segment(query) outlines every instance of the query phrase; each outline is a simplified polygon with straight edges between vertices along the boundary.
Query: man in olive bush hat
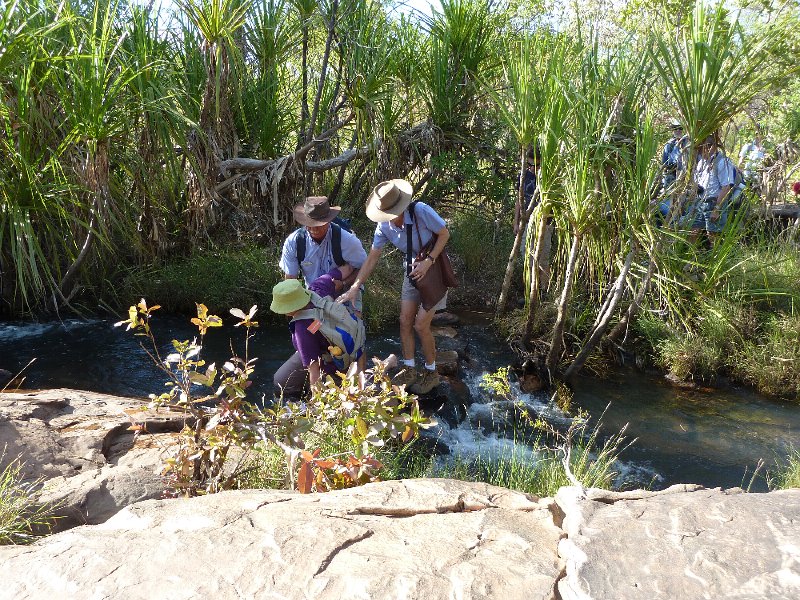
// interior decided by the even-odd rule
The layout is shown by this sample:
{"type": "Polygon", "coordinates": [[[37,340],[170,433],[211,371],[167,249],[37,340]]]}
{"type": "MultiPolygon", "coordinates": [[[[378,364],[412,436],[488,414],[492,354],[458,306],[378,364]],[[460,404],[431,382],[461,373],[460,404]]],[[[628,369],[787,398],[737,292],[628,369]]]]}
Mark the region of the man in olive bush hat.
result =
{"type": "Polygon", "coordinates": [[[412,242],[412,264],[407,266],[407,274],[402,274],[400,329],[403,369],[393,379],[393,383],[408,386],[408,390],[416,395],[428,393],[439,384],[439,376],[435,369],[436,350],[435,339],[431,331],[431,322],[436,311],[446,307],[446,293],[439,303],[427,310],[423,308],[421,295],[414,284],[422,279],[441,254],[450,236],[445,221],[429,206],[421,202],[413,203],[413,216],[408,209],[412,203],[413,189],[410,183],[400,178],[380,183],[376,186],[367,203],[366,214],[369,219],[377,223],[370,252],[350,290],[337,299],[341,302],[352,301],[359,286],[365,282],[377,264],[384,247],[390,243],[408,257],[408,239],[407,226],[413,229],[412,242]],[[418,372],[415,362],[415,332],[419,336],[425,361],[424,368],[418,372]],[[435,237],[436,242],[424,259],[416,259],[422,249],[435,237]]]}
{"type": "MultiPolygon", "coordinates": [[[[362,266],[367,256],[360,240],[351,232],[333,222],[339,215],[341,206],[330,206],[327,196],[311,196],[293,208],[294,219],[302,226],[290,234],[284,243],[279,265],[286,279],[302,278],[308,288],[313,282],[336,267],[343,268],[347,265],[356,270],[362,266]]],[[[299,352],[295,352],[278,370],[274,376],[275,387],[294,393],[301,389],[306,377],[306,371],[299,352]]],[[[359,315],[362,307],[360,289],[357,288],[352,304],[353,308],[359,315]]],[[[350,282],[345,281],[345,287],[350,282]]]]}

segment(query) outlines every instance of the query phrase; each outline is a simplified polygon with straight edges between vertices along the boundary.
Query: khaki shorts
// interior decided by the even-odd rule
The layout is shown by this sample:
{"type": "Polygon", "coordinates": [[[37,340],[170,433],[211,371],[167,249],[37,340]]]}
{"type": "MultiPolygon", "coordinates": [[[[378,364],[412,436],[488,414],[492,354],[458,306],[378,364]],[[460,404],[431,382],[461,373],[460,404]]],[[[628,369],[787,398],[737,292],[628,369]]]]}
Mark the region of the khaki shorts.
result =
{"type": "MultiPolygon", "coordinates": [[[[420,293],[411,283],[408,277],[404,273],[403,278],[403,283],[401,293],[401,301],[412,301],[419,305],[422,302],[420,293]]],[[[446,309],[447,301],[447,297],[449,290],[448,290],[440,302],[430,310],[434,311],[446,309]]]]}

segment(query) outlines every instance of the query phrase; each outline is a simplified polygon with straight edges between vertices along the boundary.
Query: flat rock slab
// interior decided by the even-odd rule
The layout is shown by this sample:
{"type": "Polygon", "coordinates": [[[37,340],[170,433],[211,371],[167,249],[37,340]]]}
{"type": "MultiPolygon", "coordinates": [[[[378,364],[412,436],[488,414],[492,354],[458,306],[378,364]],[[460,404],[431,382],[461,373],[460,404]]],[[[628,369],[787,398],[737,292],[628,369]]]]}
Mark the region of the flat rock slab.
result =
{"type": "Polygon", "coordinates": [[[0,547],[0,574],[4,599],[59,598],[151,599],[155,598],[276,599],[465,599],[535,600],[553,598],[555,582],[560,572],[556,550],[561,531],[552,523],[551,502],[489,485],[436,479],[382,482],[344,491],[313,495],[274,491],[236,491],[189,499],[145,501],[126,508],[101,525],[79,527],[44,539],[29,547],[0,547]]]}
{"type": "Polygon", "coordinates": [[[23,463],[23,476],[29,479],[46,479],[41,500],[60,504],[55,530],[61,530],[81,524],[101,522],[132,502],[161,496],[165,486],[159,474],[164,452],[175,444],[174,432],[183,428],[185,414],[177,412],[147,410],[141,400],[90,392],[64,389],[41,391],[0,393],[0,449],[7,448],[0,467],[20,456],[23,463]],[[142,425],[150,434],[136,436],[129,429],[132,423],[142,425]]]}
{"type": "Polygon", "coordinates": [[[612,599],[673,600],[708,599],[797,600],[800,596],[800,489],[772,492],[768,494],[747,494],[739,490],[706,489],[681,484],[660,492],[641,491],[618,493],[589,490],[588,497],[583,497],[577,488],[561,488],[555,501],[565,514],[562,526],[567,536],[560,544],[559,552],[566,565],[566,575],[557,586],[563,600],[612,599]]]}

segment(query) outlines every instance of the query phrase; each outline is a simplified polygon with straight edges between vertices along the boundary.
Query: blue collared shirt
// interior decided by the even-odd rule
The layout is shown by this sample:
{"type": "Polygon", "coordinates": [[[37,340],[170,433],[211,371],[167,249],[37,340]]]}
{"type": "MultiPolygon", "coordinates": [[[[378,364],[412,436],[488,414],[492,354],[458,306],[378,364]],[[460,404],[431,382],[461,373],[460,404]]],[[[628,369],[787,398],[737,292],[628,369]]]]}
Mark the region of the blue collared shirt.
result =
{"type": "MultiPolygon", "coordinates": [[[[298,277],[300,268],[297,258],[297,238],[301,235],[305,236],[305,256],[302,266],[302,274],[307,286],[310,286],[313,281],[337,266],[334,260],[332,248],[332,227],[329,227],[328,232],[321,242],[315,242],[304,226],[299,230],[290,234],[284,242],[283,249],[279,264],[281,270],[290,277],[298,277]]],[[[342,257],[348,264],[357,269],[361,267],[366,259],[366,252],[361,242],[355,234],[342,229],[341,243],[342,257]]]]}
{"type": "Polygon", "coordinates": [[[729,158],[718,151],[708,159],[700,157],[697,164],[695,172],[695,183],[704,189],[704,193],[703,197],[707,200],[717,199],[722,187],[733,185],[735,177],[733,165],[729,158]]]}
{"type": "Polygon", "coordinates": [[[414,218],[413,222],[407,209],[404,213],[404,226],[398,227],[389,222],[385,222],[377,224],[374,235],[372,247],[377,249],[385,247],[387,243],[391,243],[405,254],[407,249],[407,240],[405,228],[405,224],[413,223],[412,234],[412,253],[416,256],[420,251],[420,238],[423,247],[430,241],[434,234],[446,227],[446,223],[433,208],[422,202],[417,202],[414,211],[414,218]],[[417,234],[417,228],[419,232],[419,238],[417,234]]]}

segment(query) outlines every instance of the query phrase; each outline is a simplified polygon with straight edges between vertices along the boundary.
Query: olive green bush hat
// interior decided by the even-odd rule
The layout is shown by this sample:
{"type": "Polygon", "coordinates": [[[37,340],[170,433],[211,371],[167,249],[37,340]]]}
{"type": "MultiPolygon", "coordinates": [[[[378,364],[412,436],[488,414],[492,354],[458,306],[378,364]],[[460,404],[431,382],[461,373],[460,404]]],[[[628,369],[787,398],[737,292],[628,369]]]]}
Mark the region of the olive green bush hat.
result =
{"type": "Polygon", "coordinates": [[[301,282],[297,279],[287,279],[274,286],[273,291],[273,297],[270,309],[277,314],[285,314],[303,309],[309,303],[311,296],[308,290],[304,288],[301,282]]]}

